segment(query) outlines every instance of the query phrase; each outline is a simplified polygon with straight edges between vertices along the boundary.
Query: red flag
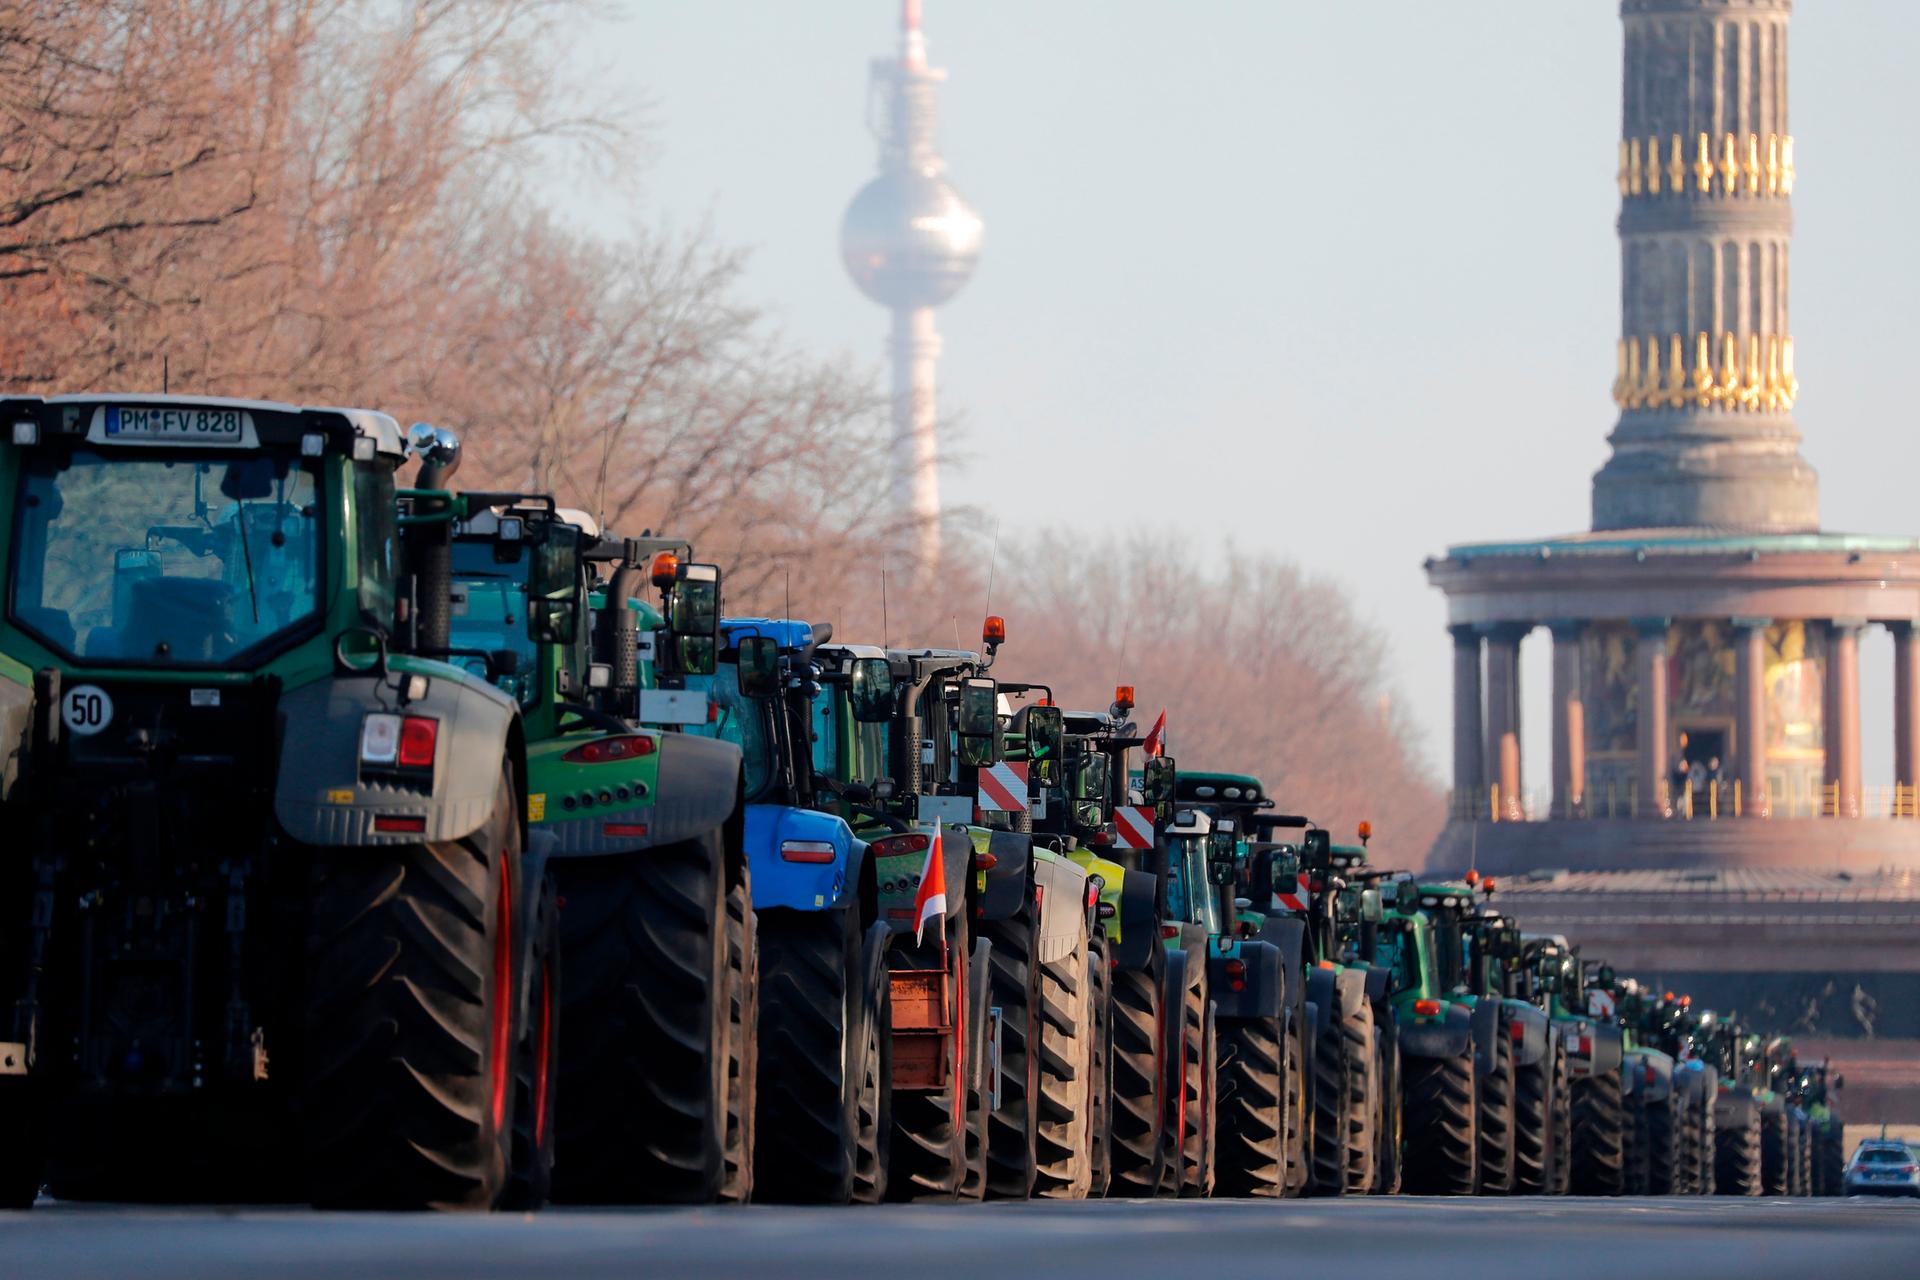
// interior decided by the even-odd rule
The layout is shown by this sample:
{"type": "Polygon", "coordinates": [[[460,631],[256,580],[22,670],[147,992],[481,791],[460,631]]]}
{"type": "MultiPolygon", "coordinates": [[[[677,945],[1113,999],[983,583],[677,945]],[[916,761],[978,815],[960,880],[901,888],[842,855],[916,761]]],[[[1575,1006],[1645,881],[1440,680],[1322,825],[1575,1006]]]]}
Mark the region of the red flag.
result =
{"type": "Polygon", "coordinates": [[[1148,758],[1165,756],[1166,712],[1163,708],[1143,745],[1144,755],[1148,758]]]}
{"type": "Polygon", "coordinates": [[[915,936],[916,946],[921,942],[925,926],[930,919],[938,918],[941,938],[944,944],[944,919],[947,909],[944,863],[942,850],[940,825],[936,823],[915,900],[916,931],[915,936]]]}

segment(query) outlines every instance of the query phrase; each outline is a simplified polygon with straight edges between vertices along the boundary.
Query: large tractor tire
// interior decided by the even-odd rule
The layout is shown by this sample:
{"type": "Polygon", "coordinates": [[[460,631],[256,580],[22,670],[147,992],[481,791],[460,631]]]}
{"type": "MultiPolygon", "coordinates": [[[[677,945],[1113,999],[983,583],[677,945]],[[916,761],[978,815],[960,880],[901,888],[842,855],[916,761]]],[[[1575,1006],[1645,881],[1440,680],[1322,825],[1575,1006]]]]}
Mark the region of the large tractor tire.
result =
{"type": "Polygon", "coordinates": [[[843,1204],[854,1202],[882,1157],[876,1118],[891,1084],[876,1072],[876,1050],[892,1038],[874,1023],[881,988],[888,988],[884,971],[870,973],[857,911],[847,906],[833,911],[770,911],[760,914],[759,1082],[756,1139],[756,1198],[774,1202],[843,1204]]]}
{"type": "Polygon", "coordinates": [[[1164,952],[1155,949],[1152,965],[1142,969],[1119,969],[1112,972],[1111,1134],[1109,1196],[1146,1197],[1158,1194],[1165,1157],[1163,1132],[1172,1106],[1165,1088],[1164,1043],[1164,952]]]}
{"type": "Polygon", "coordinates": [[[1104,937],[1096,936],[1090,940],[1087,952],[1087,965],[1092,1023],[1092,1079],[1089,1086],[1091,1129],[1090,1155],[1091,1173],[1088,1195],[1095,1198],[1107,1195],[1112,1173],[1113,1064],[1113,972],[1109,959],[1109,948],[1104,937]]]}
{"type": "Polygon", "coordinates": [[[1510,1195],[1514,1190],[1515,1146],[1515,1079],[1512,1042],[1502,1025],[1494,1035],[1492,1049],[1494,1064],[1490,1071],[1480,1072],[1476,1081],[1479,1107],[1478,1122],[1479,1159],[1477,1193],[1485,1195],[1510,1195]]]}
{"type": "Polygon", "coordinates": [[[1651,1162],[1649,1124],[1649,1112],[1652,1106],[1638,1093],[1624,1097],[1625,1135],[1622,1168],[1622,1195],[1634,1197],[1647,1196],[1651,1162]]]}
{"type": "Polygon", "coordinates": [[[725,993],[727,1016],[727,1126],[723,1151],[723,1177],[720,1201],[743,1205],[752,1199],[755,1143],[754,1119],[757,1112],[758,1016],[759,967],[757,953],[757,920],[744,879],[729,885],[726,900],[727,911],[725,993]]]}
{"type": "Polygon", "coordinates": [[[1791,1196],[1791,1170],[1792,1150],[1790,1118],[1784,1109],[1764,1111],[1761,1117],[1761,1194],[1768,1196],[1791,1196]]]}
{"type": "Polygon", "coordinates": [[[1804,1112],[1794,1114],[1792,1128],[1793,1133],[1795,1186],[1792,1194],[1803,1197],[1811,1196],[1812,1157],[1811,1144],[1811,1125],[1804,1112]]]}
{"type": "Polygon", "coordinates": [[[1346,1049],[1337,1010],[1320,1010],[1311,1048],[1313,1076],[1309,1194],[1316,1196],[1341,1196],[1346,1193],[1352,1089],[1346,1068],[1346,1049]]]}
{"type": "Polygon", "coordinates": [[[1281,1017],[1250,1019],[1229,1019],[1218,1022],[1216,1196],[1276,1198],[1284,1194],[1286,1169],[1285,1132],[1287,1125],[1283,1021],[1281,1017]]]}
{"type": "Polygon", "coordinates": [[[1514,1157],[1512,1191],[1518,1195],[1537,1195],[1549,1193],[1552,1172],[1554,1101],[1554,1055],[1548,1052],[1538,1063],[1515,1066],[1514,1115],[1514,1157]]]}
{"type": "Polygon", "coordinates": [[[1349,1087],[1347,1136],[1346,1193],[1362,1195],[1372,1194],[1378,1169],[1377,1146],[1382,1085],[1372,1004],[1362,1000],[1354,1013],[1342,1019],[1339,1029],[1344,1062],[1343,1069],[1349,1087]]]}
{"type": "Polygon", "coordinates": [[[1684,1135],[1682,1116],[1687,1107],[1675,1087],[1660,1101],[1647,1103],[1640,1108],[1646,1156],[1646,1170],[1644,1194],[1658,1196],[1683,1195],[1680,1173],[1684,1135]]]}
{"type": "Polygon", "coordinates": [[[981,923],[980,932],[990,943],[990,1004],[1000,1010],[1000,1050],[998,1064],[999,1105],[988,1112],[985,1196],[990,1199],[1028,1199],[1036,1187],[1039,1117],[1039,1071],[1041,1059],[1041,967],[1038,956],[1039,908],[1030,892],[1018,913],[1006,919],[981,923]]]}
{"type": "Polygon", "coordinates": [[[1715,1128],[1714,1193],[1723,1196],[1758,1196],[1762,1194],[1762,1118],[1760,1105],[1752,1098],[1726,1094],[1715,1108],[1714,1124],[1715,1128]]]}
{"type": "Polygon", "coordinates": [[[715,833],[627,855],[563,860],[553,867],[564,902],[561,925],[565,985],[558,1113],[560,1160],[555,1177],[555,1199],[580,1203],[704,1203],[738,1193],[750,1107],[742,1114],[743,1092],[751,1086],[753,1010],[744,885],[730,886],[722,835],[715,833]]]}
{"type": "Polygon", "coordinates": [[[1672,1194],[1692,1197],[1703,1193],[1704,1162],[1703,1158],[1704,1120],[1699,1093],[1695,1087],[1685,1082],[1677,1070],[1673,1093],[1673,1111],[1677,1124],[1675,1163],[1672,1194]]]}
{"type": "Polygon", "coordinates": [[[1457,1057],[1409,1057],[1402,1063],[1406,1084],[1404,1190],[1410,1194],[1468,1196],[1475,1192],[1480,1141],[1472,1048],[1457,1057]]]}
{"type": "Polygon", "coordinates": [[[1095,1016],[1087,947],[1082,943],[1061,961],[1040,964],[1039,1034],[1035,1052],[1037,1060],[1035,1197],[1072,1200],[1088,1198],[1093,1182],[1095,1123],[1095,1016]]]}
{"type": "Polygon", "coordinates": [[[1167,1127],[1168,1153],[1160,1194],[1186,1198],[1209,1196],[1215,1181],[1213,1164],[1216,1051],[1215,1020],[1204,961],[1193,965],[1187,952],[1169,952],[1167,968],[1167,1006],[1169,1014],[1179,1013],[1167,1024],[1166,1079],[1172,1122],[1167,1127]]]}
{"type": "Polygon", "coordinates": [[[1571,1193],[1578,1195],[1597,1196],[1619,1196],[1624,1188],[1627,1127],[1620,1072],[1616,1070],[1596,1073],[1573,1082],[1571,1106],[1572,1147],[1571,1193]]]}
{"type": "Polygon", "coordinates": [[[1284,1145],[1285,1159],[1284,1194],[1291,1199],[1308,1194],[1311,1181],[1310,1137],[1311,1127],[1305,1076],[1306,1060],[1303,1038],[1303,1018],[1290,1011],[1283,1021],[1283,1057],[1285,1121],[1284,1145]]]}
{"type": "Polygon", "coordinates": [[[560,1045],[559,1001],[561,997],[560,950],[558,892],[550,875],[545,875],[539,887],[539,895],[529,919],[534,930],[526,986],[526,1016],[521,1032],[514,1070],[513,1149],[510,1184],[502,1207],[525,1212],[543,1207],[551,1195],[554,1158],[558,1054],[560,1045]]]}
{"type": "Polygon", "coordinates": [[[44,1179],[48,1110],[39,1081],[23,1074],[0,1075],[0,1132],[11,1136],[4,1142],[0,1142],[0,1210],[30,1209],[37,1198],[44,1179]]]}
{"type": "Polygon", "coordinates": [[[1551,1176],[1547,1194],[1563,1196],[1571,1193],[1574,1145],[1572,1115],[1573,1109],[1571,1077],[1564,1045],[1556,1043],[1553,1053],[1552,1155],[1550,1169],[1551,1176]]]}
{"type": "Polygon", "coordinates": [[[314,851],[306,948],[308,994],[305,1111],[308,1192],[314,1204],[331,1208],[492,1209],[504,1202],[512,1165],[515,1027],[513,901],[521,868],[521,832],[512,777],[504,772],[489,817],[473,835],[447,842],[314,851]]]}
{"type": "Polygon", "coordinates": [[[1814,1123],[1812,1148],[1813,1182],[1812,1194],[1820,1196],[1836,1196],[1844,1194],[1845,1151],[1842,1126],[1837,1120],[1814,1123]]]}
{"type": "Polygon", "coordinates": [[[1376,1015],[1375,1032],[1376,1069],[1375,1078],[1379,1083],[1375,1154],[1375,1175],[1372,1188],[1373,1194],[1394,1195],[1401,1191],[1404,1101],[1398,1044],[1390,1026],[1384,1027],[1376,1015]]]}
{"type": "MultiPolygon", "coordinates": [[[[965,910],[952,910],[946,918],[946,989],[953,1008],[960,1010],[953,1060],[941,1089],[898,1089],[892,1091],[889,1177],[885,1193],[890,1200],[950,1201],[964,1197],[971,1168],[977,1174],[984,1162],[979,1102],[971,1079],[984,1029],[974,1018],[983,993],[974,990],[980,979],[973,961],[965,910]]],[[[941,954],[930,938],[926,945],[896,951],[891,965],[896,968],[938,968],[941,954]]]]}
{"type": "Polygon", "coordinates": [[[1700,1121],[1699,1179],[1695,1195],[1710,1196],[1717,1194],[1717,1127],[1715,1087],[1703,1080],[1698,1104],[1700,1121]]]}

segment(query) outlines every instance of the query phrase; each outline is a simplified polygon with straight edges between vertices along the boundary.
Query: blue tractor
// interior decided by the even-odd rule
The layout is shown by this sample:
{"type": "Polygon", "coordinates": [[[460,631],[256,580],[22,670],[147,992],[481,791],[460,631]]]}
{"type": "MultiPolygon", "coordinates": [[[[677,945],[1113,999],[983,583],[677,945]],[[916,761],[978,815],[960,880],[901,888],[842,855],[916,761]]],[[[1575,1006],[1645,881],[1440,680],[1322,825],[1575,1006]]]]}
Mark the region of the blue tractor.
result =
{"type": "Polygon", "coordinates": [[[831,628],[790,619],[723,619],[720,660],[709,689],[715,713],[706,731],[741,746],[745,773],[744,837],[758,921],[759,999],[755,1199],[815,1203],[875,1203],[885,1195],[889,1145],[891,1010],[885,955],[890,928],[877,918],[877,896],[867,846],[839,813],[825,810],[838,799],[831,778],[839,695],[812,656],[831,628]]]}

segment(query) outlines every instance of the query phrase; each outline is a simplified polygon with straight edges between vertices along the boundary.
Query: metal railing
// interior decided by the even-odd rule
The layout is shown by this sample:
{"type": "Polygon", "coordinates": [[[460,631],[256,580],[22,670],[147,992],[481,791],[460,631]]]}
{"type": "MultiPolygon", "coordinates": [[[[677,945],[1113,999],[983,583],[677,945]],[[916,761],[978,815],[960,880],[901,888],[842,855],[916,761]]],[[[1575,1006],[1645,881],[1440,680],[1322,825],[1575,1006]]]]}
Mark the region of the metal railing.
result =
{"type": "Polygon", "coordinates": [[[1899,783],[1861,788],[1857,811],[1846,801],[1837,782],[1808,782],[1805,787],[1769,785],[1757,807],[1740,779],[1714,781],[1675,790],[1663,781],[1651,803],[1643,806],[1637,782],[1609,782],[1556,804],[1549,795],[1531,791],[1503,796],[1499,786],[1449,792],[1449,813],[1454,819],[1499,822],[1553,820],[1656,818],[1709,822],[1725,818],[1809,818],[1920,819],[1920,785],[1899,783]]]}

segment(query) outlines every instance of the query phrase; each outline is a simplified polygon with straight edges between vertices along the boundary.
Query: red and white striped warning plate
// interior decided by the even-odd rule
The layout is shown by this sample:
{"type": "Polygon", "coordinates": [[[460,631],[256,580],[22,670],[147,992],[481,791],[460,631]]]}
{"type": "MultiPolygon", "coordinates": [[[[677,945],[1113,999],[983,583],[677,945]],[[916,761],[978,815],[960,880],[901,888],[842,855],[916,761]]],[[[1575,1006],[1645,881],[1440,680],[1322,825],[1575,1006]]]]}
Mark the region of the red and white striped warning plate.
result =
{"type": "Polygon", "coordinates": [[[1028,809],[1028,762],[1004,762],[983,768],[978,771],[977,807],[982,811],[995,812],[1020,812],[1028,809]]]}
{"type": "Polygon", "coordinates": [[[1114,810],[1116,839],[1116,847],[1125,850],[1145,850],[1153,848],[1155,843],[1154,820],[1154,809],[1149,806],[1120,806],[1114,810]]]}
{"type": "Polygon", "coordinates": [[[1297,875],[1294,890],[1290,893],[1276,886],[1276,899],[1283,908],[1292,911],[1305,912],[1309,910],[1310,896],[1310,887],[1309,876],[1297,875]]]}

